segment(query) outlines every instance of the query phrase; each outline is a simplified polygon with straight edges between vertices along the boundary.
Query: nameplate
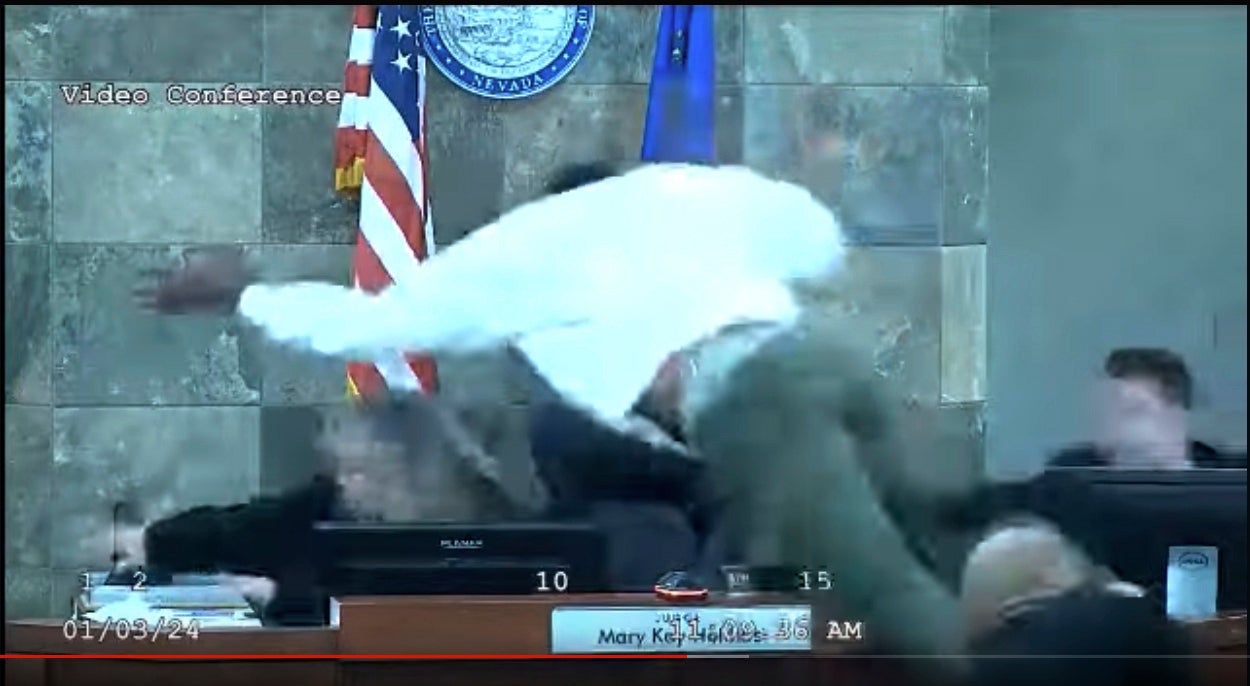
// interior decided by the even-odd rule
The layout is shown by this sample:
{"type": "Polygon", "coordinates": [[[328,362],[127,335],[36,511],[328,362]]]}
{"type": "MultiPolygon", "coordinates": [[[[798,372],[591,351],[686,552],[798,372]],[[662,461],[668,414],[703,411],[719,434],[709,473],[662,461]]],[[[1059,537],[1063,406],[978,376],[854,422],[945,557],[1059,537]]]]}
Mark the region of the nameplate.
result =
{"type": "Polygon", "coordinates": [[[775,605],[750,607],[568,607],[553,609],[551,617],[551,649],[553,654],[622,653],[711,653],[794,652],[811,650],[811,608],[805,605],[775,605]]]}
{"type": "Polygon", "coordinates": [[[1171,619],[1188,620],[1209,619],[1215,617],[1217,609],[1219,556],[1218,548],[1209,546],[1170,546],[1166,579],[1166,613],[1171,619]]]}

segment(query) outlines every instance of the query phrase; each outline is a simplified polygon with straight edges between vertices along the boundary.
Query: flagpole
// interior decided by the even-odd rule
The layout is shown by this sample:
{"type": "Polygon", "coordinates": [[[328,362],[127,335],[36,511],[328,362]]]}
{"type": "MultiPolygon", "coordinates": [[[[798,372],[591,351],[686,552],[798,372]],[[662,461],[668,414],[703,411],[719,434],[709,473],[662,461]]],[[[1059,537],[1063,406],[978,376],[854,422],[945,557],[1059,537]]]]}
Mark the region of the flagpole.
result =
{"type": "Polygon", "coordinates": [[[658,22],[641,153],[643,161],[691,162],[710,163],[715,160],[715,76],[714,7],[709,5],[663,5],[658,22]]]}
{"type": "MultiPolygon", "coordinates": [[[[360,199],[358,230],[351,265],[352,288],[377,293],[411,277],[414,265],[432,253],[432,223],[429,210],[425,110],[426,59],[416,31],[418,6],[386,6],[358,5],[354,13],[342,109],[336,134],[336,190],[360,199]],[[415,211],[394,215],[392,207],[412,207],[415,211]],[[376,126],[380,121],[399,122],[398,126],[376,126]]],[[[397,350],[377,360],[348,362],[346,391],[349,398],[372,397],[388,390],[433,392],[438,384],[434,359],[397,350]]]]}

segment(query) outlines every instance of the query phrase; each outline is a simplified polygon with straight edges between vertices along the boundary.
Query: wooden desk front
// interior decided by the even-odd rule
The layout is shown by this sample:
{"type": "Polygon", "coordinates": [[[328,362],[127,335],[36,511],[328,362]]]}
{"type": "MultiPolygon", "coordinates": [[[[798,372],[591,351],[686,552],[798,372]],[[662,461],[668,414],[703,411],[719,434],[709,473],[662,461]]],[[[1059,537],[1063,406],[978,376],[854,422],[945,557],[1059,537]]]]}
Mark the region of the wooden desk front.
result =
{"type": "MultiPolygon", "coordinates": [[[[351,658],[355,655],[492,653],[546,655],[549,649],[550,611],[556,605],[647,605],[653,599],[634,596],[568,596],[504,598],[362,598],[347,600],[341,609],[341,628],[202,630],[197,640],[172,641],[65,640],[61,620],[8,622],[5,633],[5,650],[9,653],[32,655],[179,655],[177,660],[6,659],[6,683],[36,686],[175,685],[208,686],[257,686],[274,683],[301,686],[352,686],[419,683],[428,686],[488,683],[496,686],[577,683],[679,686],[727,680],[733,683],[856,684],[900,684],[901,662],[846,655],[831,659],[789,657],[742,660],[633,660],[383,661],[351,658]],[[338,659],[251,660],[222,662],[195,658],[214,654],[287,655],[339,655],[338,659]],[[413,631],[417,627],[440,627],[438,631],[413,631]]],[[[1203,652],[1224,654],[1227,658],[1202,660],[1202,683],[1211,686],[1246,683],[1246,616],[1242,615],[1193,625],[1190,629],[1203,652]]]]}
{"type": "Polygon", "coordinates": [[[165,660],[109,659],[5,659],[5,683],[23,686],[139,686],[153,685],[204,686],[267,686],[271,684],[291,684],[297,686],[335,686],[338,681],[337,663],[331,660],[222,661],[195,657],[217,655],[300,655],[337,654],[338,631],[330,628],[290,629],[281,628],[214,630],[201,630],[197,639],[123,640],[94,633],[91,640],[66,640],[63,619],[6,622],[4,647],[6,654],[79,656],[176,655],[186,659],[165,660]]]}
{"type": "MultiPolygon", "coordinates": [[[[649,594],[604,594],[600,595],[546,594],[512,597],[467,596],[417,597],[361,597],[348,599],[340,605],[341,627],[339,649],[342,654],[506,655],[547,655],[551,649],[551,612],[558,607],[583,606],[611,607],[615,606],[650,607],[677,610],[705,607],[747,607],[764,604],[803,605],[803,600],[790,597],[719,598],[708,602],[688,605],[667,603],[649,594]],[[408,627],[440,627],[435,631],[405,630],[408,627]]],[[[855,643],[830,643],[823,641],[826,618],[818,613],[811,620],[812,644],[819,653],[847,654],[863,647],[855,643]]]]}
{"type": "MultiPolygon", "coordinates": [[[[416,683],[428,685],[490,684],[524,686],[539,684],[651,685],[676,686],[717,683],[854,684],[858,686],[903,685],[901,663],[850,655],[854,646],[825,644],[822,652],[844,654],[835,661],[791,654],[741,660],[684,660],[630,659],[588,660],[498,661],[405,664],[353,661],[343,663],[341,686],[369,686],[416,683]]],[[[360,597],[346,600],[340,607],[339,651],[342,655],[393,654],[457,655],[468,654],[547,655],[551,649],[551,613],[554,608],[581,605],[680,608],[647,594],[593,595],[552,595],[512,597],[360,597]],[[438,631],[409,631],[404,628],[438,626],[438,631]]],[[[802,604],[794,598],[753,598],[747,599],[721,598],[708,604],[721,607],[748,606],[761,603],[802,604]]],[[[812,627],[823,626],[823,617],[813,617],[812,627]]]]}

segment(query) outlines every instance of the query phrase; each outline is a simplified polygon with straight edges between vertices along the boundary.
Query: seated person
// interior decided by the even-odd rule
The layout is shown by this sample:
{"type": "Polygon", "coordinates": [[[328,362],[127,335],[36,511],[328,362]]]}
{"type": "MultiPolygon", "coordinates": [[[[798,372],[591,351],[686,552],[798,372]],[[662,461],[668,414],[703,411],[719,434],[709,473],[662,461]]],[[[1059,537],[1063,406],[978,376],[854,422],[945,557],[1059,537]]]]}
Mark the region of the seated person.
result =
{"type": "Polygon", "coordinates": [[[1087,505],[1082,485],[1054,468],[1115,467],[1138,469],[1245,468],[1244,460],[1219,454],[1213,447],[1189,437],[1188,412],[1192,399],[1192,380],[1183,359],[1173,352],[1160,349],[1126,349],[1113,350],[1104,363],[1106,377],[1099,391],[1099,436],[1094,442],[1065,449],[1048,460],[1046,472],[1026,481],[989,484],[975,490],[971,497],[944,504],[942,517],[957,527],[979,527],[1010,512],[1025,511],[1050,519],[1070,519],[1076,507],[1087,505]]]}
{"type": "Polygon", "coordinates": [[[531,442],[537,469],[547,486],[555,508],[577,508],[578,504],[596,500],[644,500],[669,503],[684,508],[692,503],[695,485],[703,470],[703,462],[687,451],[677,430],[665,421],[671,401],[673,381],[662,371],[628,417],[626,426],[610,427],[577,408],[557,400],[540,404],[531,420],[531,442]]]}
{"type": "Polygon", "coordinates": [[[1210,468],[1237,466],[1206,444],[1192,439],[1189,434],[1188,413],[1192,403],[1193,382],[1184,360],[1175,353],[1164,349],[1127,348],[1111,351],[1104,364],[1105,379],[1099,389],[1100,432],[1094,443],[1066,449],[1050,459],[1048,465],[1052,467],[1123,467],[1144,469],[1197,467],[1210,468]]]}
{"type": "Polygon", "coordinates": [[[667,433],[641,415],[632,416],[628,433],[619,433],[582,412],[558,401],[537,408],[531,426],[531,448],[540,478],[547,485],[551,502],[550,517],[590,520],[607,533],[610,574],[615,590],[648,591],[660,576],[671,571],[689,569],[696,564],[701,540],[707,531],[710,509],[704,498],[704,464],[689,453],[667,433]]]}
{"type": "MultiPolygon", "coordinates": [[[[263,620],[271,624],[321,624],[326,621],[324,595],[319,591],[312,556],[313,522],[339,520],[388,521],[494,521],[525,518],[529,515],[510,500],[496,478],[496,464],[435,401],[420,395],[357,410],[334,411],[325,419],[317,444],[325,464],[309,485],[278,495],[228,507],[197,507],[141,527],[131,527],[117,532],[114,556],[123,566],[143,566],[162,573],[221,572],[250,599],[263,608],[263,620]]],[[[660,574],[687,566],[698,545],[685,511],[662,499],[595,497],[591,499],[557,514],[597,523],[607,539],[609,580],[614,590],[649,590],[660,574]]]]}
{"type": "Polygon", "coordinates": [[[515,517],[517,510],[495,478],[493,461],[482,453],[454,421],[426,398],[417,396],[351,411],[336,411],[325,418],[318,444],[325,466],[306,487],[228,507],[196,507],[165,519],[117,532],[114,556],[120,564],[151,567],[165,573],[220,572],[247,577],[238,581],[249,595],[272,595],[263,615],[268,622],[284,624],[323,624],[325,609],[312,565],[313,522],[331,520],[406,521],[489,521],[515,517]]]}
{"type": "Polygon", "coordinates": [[[707,545],[715,509],[703,460],[687,451],[676,415],[683,384],[682,359],[675,355],[657,374],[650,387],[636,403],[624,427],[609,427],[571,405],[556,401],[543,404],[535,412],[531,426],[531,444],[537,470],[550,492],[552,512],[571,517],[585,516],[611,530],[628,521],[635,534],[609,538],[611,556],[620,562],[612,568],[629,574],[614,579],[620,589],[649,591],[659,577],[670,571],[698,569],[705,582],[716,581],[715,568],[721,563],[719,551],[707,545]],[[650,526],[645,539],[636,537],[650,526]]]}
{"type": "MultiPolygon", "coordinates": [[[[703,462],[685,449],[677,408],[681,398],[683,378],[682,359],[675,355],[658,373],[652,385],[635,406],[623,433],[604,425],[582,411],[558,400],[539,404],[532,418],[530,429],[531,450],[538,474],[551,495],[550,516],[589,519],[608,532],[610,567],[614,587],[623,590],[649,590],[663,573],[695,566],[709,530],[713,508],[707,497],[708,490],[703,462]]],[[[549,194],[562,193],[615,175],[619,171],[607,162],[568,165],[555,173],[544,190],[549,194]]],[[[715,567],[717,554],[704,555],[706,568],[715,567]]]]}
{"type": "Polygon", "coordinates": [[[973,685],[1065,684],[1069,686],[1112,686],[1153,682],[1182,685],[1190,682],[1191,662],[1174,657],[1190,654],[1185,635],[1163,617],[1157,606],[1144,597],[1142,589],[1119,581],[1099,567],[1052,528],[1041,521],[1021,520],[1001,525],[976,546],[966,561],[961,590],[969,652],[981,658],[974,661],[973,685]]]}

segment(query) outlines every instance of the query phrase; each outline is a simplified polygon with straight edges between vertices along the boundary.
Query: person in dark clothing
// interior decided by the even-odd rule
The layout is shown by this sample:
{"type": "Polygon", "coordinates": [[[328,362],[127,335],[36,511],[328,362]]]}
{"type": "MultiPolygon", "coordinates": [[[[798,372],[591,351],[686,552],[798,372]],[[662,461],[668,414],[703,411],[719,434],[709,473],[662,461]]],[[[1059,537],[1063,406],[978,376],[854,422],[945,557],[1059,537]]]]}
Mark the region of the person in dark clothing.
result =
{"type": "MultiPolygon", "coordinates": [[[[582,411],[558,400],[542,403],[534,415],[531,425],[531,437],[538,469],[558,506],[569,506],[592,499],[652,499],[663,502],[682,502],[689,483],[698,471],[698,462],[680,451],[624,434],[601,424],[582,411]]],[[[564,165],[551,176],[544,190],[551,195],[567,192],[616,176],[619,172],[616,166],[603,161],[564,165]]],[[[678,444],[681,440],[679,430],[667,419],[672,416],[654,400],[672,385],[658,376],[651,390],[635,403],[633,412],[678,444]]]]}
{"type": "Polygon", "coordinates": [[[972,685],[1052,684],[1113,686],[1146,683],[1145,676],[1163,677],[1154,683],[1187,684],[1190,648],[1183,631],[1171,624],[1141,588],[1118,580],[1046,522],[1028,517],[1002,523],[974,548],[965,565],[961,591],[969,653],[975,657],[972,685]]]}
{"type": "MultiPolygon", "coordinates": [[[[601,423],[580,409],[558,400],[542,403],[533,413],[530,426],[531,451],[539,477],[548,489],[551,503],[547,514],[553,518],[590,519],[607,534],[611,583],[618,590],[650,590],[658,578],[669,571],[688,569],[699,562],[714,510],[707,496],[709,489],[704,462],[685,450],[680,422],[674,420],[681,387],[676,357],[659,372],[651,387],[632,408],[632,430],[625,433],[601,423]]],[[[617,166],[602,161],[567,165],[552,175],[545,189],[548,194],[563,193],[619,174],[617,166]]]]}
{"type": "MultiPolygon", "coordinates": [[[[1094,443],[1070,447],[1049,458],[1044,472],[1024,481],[985,484],[938,507],[939,517],[956,528],[976,528],[1014,512],[1028,512],[1065,525],[1067,535],[1079,537],[1087,534],[1068,523],[1095,523],[1123,513],[1106,511],[1110,504],[1099,502],[1085,482],[1069,471],[1073,468],[1128,468],[1149,469],[1202,468],[1245,468],[1244,456],[1223,455],[1207,444],[1189,438],[1187,413],[1193,398],[1193,381],[1181,356],[1163,349],[1128,348],[1112,351],[1104,363],[1105,378],[1100,436],[1094,443]]],[[[1080,541],[1093,551],[1100,547],[1093,541],[1080,541]]]]}
{"type": "Polygon", "coordinates": [[[332,520],[411,521],[433,520],[490,521],[514,517],[517,510],[498,483],[493,463],[444,411],[423,396],[411,396],[402,400],[356,410],[331,413],[324,421],[318,444],[325,465],[308,485],[278,495],[224,507],[196,507],[141,527],[130,528],[115,535],[114,557],[120,565],[155,569],[163,573],[202,572],[269,578],[276,584],[276,596],[265,605],[265,620],[281,624],[321,623],[325,620],[323,598],[318,594],[314,557],[313,523],[332,520]]]}
{"type": "MultiPolygon", "coordinates": [[[[280,494],[225,507],[196,507],[142,527],[128,528],[115,535],[117,562],[127,567],[142,566],[151,573],[218,572],[246,579],[272,579],[273,597],[260,599],[265,622],[284,625],[319,624],[325,621],[324,594],[319,591],[313,562],[313,522],[339,520],[404,521],[436,520],[487,521],[529,517],[506,497],[495,476],[495,464],[432,399],[416,396],[363,411],[337,411],[326,418],[317,444],[325,465],[309,484],[280,494]]],[[[607,541],[609,582],[616,591],[646,591],[663,572],[689,567],[699,547],[683,493],[698,474],[698,463],[688,456],[613,432],[569,407],[549,406],[534,438],[541,475],[559,495],[543,518],[586,520],[601,528],[607,541]]]]}
{"type": "MultiPolygon", "coordinates": [[[[697,470],[693,460],[674,451],[655,450],[645,441],[634,441],[598,425],[572,407],[551,405],[538,414],[533,452],[545,484],[555,495],[549,515],[564,518],[588,518],[604,528],[615,559],[608,562],[616,580],[631,587],[648,586],[670,569],[668,560],[683,561],[690,557],[692,533],[684,493],[697,470]],[[652,569],[645,569],[646,550],[670,549],[670,553],[652,557],[652,569]],[[633,459],[640,454],[650,454],[648,459],[633,459]]],[[[268,527],[284,532],[283,545],[304,546],[291,524],[329,516],[330,494],[343,494],[354,481],[344,482],[341,476],[338,483],[319,483],[302,492],[288,494],[276,502],[263,501],[225,510],[194,510],[148,528],[147,547],[163,551],[172,546],[198,551],[199,560],[164,559],[167,563],[181,565],[193,560],[197,566],[253,575],[266,575],[274,569],[273,561],[235,560],[236,555],[254,555],[255,542],[228,543],[230,550],[211,546],[226,535],[214,533],[214,527],[234,527],[233,520],[241,518],[240,529],[266,530],[250,518],[257,513],[281,512],[265,519],[268,527]]],[[[141,303],[166,314],[219,309],[211,305],[220,301],[227,312],[243,286],[255,277],[240,262],[223,259],[189,279],[160,280],[155,286],[141,287],[136,293],[141,303]]],[[[571,164],[557,172],[544,190],[550,195],[565,192],[616,175],[617,169],[609,163],[571,164]]],[[[299,558],[277,545],[272,556],[276,560],[299,558]]],[[[360,508],[385,500],[377,497],[357,497],[360,508]]],[[[120,540],[139,538],[133,533],[120,540]]]]}
{"type": "Polygon", "coordinates": [[[603,535],[606,543],[607,581],[612,592],[650,593],[659,579],[667,572],[690,569],[697,561],[699,541],[685,511],[671,504],[647,500],[597,500],[586,503],[579,514],[565,514],[572,519],[592,523],[603,535]]]}
{"type": "Polygon", "coordinates": [[[704,463],[683,450],[675,443],[622,433],[602,424],[577,409],[561,403],[549,403],[536,411],[531,426],[531,448],[540,477],[548,487],[551,503],[548,516],[558,519],[585,519],[593,522],[607,534],[609,562],[613,589],[624,591],[648,590],[666,572],[689,569],[697,563],[709,526],[709,510],[702,489],[706,484],[704,463]]]}
{"type": "MultiPolygon", "coordinates": [[[[218,572],[246,579],[272,579],[275,595],[259,600],[266,623],[287,625],[320,624],[326,620],[323,593],[319,590],[313,561],[313,522],[334,520],[417,521],[426,520],[491,521],[527,518],[505,495],[494,474],[494,464],[431,399],[416,396],[364,412],[339,412],[325,420],[318,446],[325,460],[324,469],[307,485],[280,494],[226,507],[198,507],[115,535],[118,563],[159,573],[218,572]]],[[[557,477],[559,466],[544,472],[560,480],[558,505],[543,518],[587,520],[600,528],[607,541],[609,582],[616,591],[646,591],[663,572],[687,567],[694,558],[697,542],[680,489],[693,478],[694,461],[675,454],[647,461],[648,443],[619,436],[605,428],[583,424],[581,414],[561,414],[576,421],[547,426],[544,432],[570,428],[570,434],[540,433],[537,444],[541,452],[556,458],[538,463],[570,465],[557,477]],[[623,477],[618,482],[602,481],[577,466],[599,464],[603,475],[623,477]],[[657,471],[650,480],[640,472],[647,464],[657,471]],[[680,459],[692,472],[671,471],[680,459]],[[593,450],[601,459],[592,462],[582,450],[593,450]]]]}
{"type": "Polygon", "coordinates": [[[549,403],[536,410],[531,425],[531,444],[539,474],[549,489],[552,500],[559,506],[570,507],[596,500],[648,500],[686,507],[693,500],[695,485],[704,470],[704,464],[674,442],[623,433],[599,422],[577,409],[561,403],[549,403]]]}
{"type": "Polygon", "coordinates": [[[1222,456],[1213,447],[1189,437],[1188,414],[1193,398],[1193,380],[1183,359],[1171,350],[1147,348],[1127,348],[1111,351],[1104,363],[1105,379],[1100,390],[1100,419],[1099,436],[1094,443],[1070,447],[1053,456],[1047,463],[1052,467],[1219,468],[1245,466],[1222,456]]]}
{"type": "MultiPolygon", "coordinates": [[[[745,250],[740,254],[742,298],[721,298],[698,327],[717,331],[701,338],[693,325],[665,341],[658,335],[636,365],[663,364],[659,356],[679,351],[697,362],[680,415],[691,452],[708,460],[715,496],[726,505],[717,528],[729,544],[742,551],[741,562],[761,566],[789,565],[826,570],[838,578],[838,610],[872,625],[877,647],[909,654],[951,655],[959,636],[950,630],[958,620],[956,599],[911,550],[929,522],[910,502],[932,490],[914,467],[930,456],[902,445],[894,390],[874,372],[869,321],[836,307],[814,306],[802,292],[837,282],[845,251],[835,217],[794,184],[770,181],[746,169],[650,168],[603,187],[602,206],[594,189],[573,191],[494,226],[496,238],[511,226],[538,231],[558,220],[550,236],[569,235],[598,215],[642,207],[651,216],[647,199],[658,184],[691,182],[689,199],[700,199],[708,211],[686,244],[710,246],[734,227],[745,250]],[[780,216],[794,236],[759,254],[752,239],[780,216]],[[730,212],[725,200],[739,188],[751,190],[751,213],[730,212]]],[[[432,312],[407,310],[408,292],[370,297],[328,284],[281,286],[251,283],[237,253],[221,260],[196,260],[161,275],[135,293],[143,306],[165,314],[216,311],[233,312],[266,329],[271,338],[332,355],[357,357],[378,349],[452,349],[470,342],[432,312]],[[289,304],[324,301],[330,293],[342,303],[366,301],[395,315],[395,320],[355,342],[323,318],[324,307],[301,309],[299,317],[287,317],[289,304]]],[[[670,304],[659,297],[654,282],[650,291],[631,292],[609,306],[608,318],[622,325],[675,326],[680,311],[659,317],[670,304]],[[643,309],[657,308],[653,321],[643,309]]],[[[498,304],[487,289],[478,289],[471,308],[444,302],[470,330],[490,325],[498,304]]],[[[480,260],[450,257],[475,253],[449,250],[435,258],[443,275],[486,266],[499,243],[487,233],[480,260]]],[[[564,396],[574,405],[597,400],[566,386],[598,379],[590,357],[580,356],[565,376],[564,396]]],[[[480,343],[500,347],[543,324],[519,314],[514,326],[494,328],[480,343]]],[[[592,286],[603,283],[581,267],[564,282],[589,287],[572,311],[590,316],[592,286]]],[[[585,247],[609,266],[628,268],[601,231],[585,247]]],[[[617,401],[634,399],[604,396],[598,411],[609,424],[625,418],[617,401]]],[[[663,274],[678,290],[685,271],[668,259],[663,274]]],[[[640,365],[620,376],[615,392],[633,388],[640,365]]],[[[686,292],[682,305],[702,321],[696,298],[686,292]]],[[[551,287],[532,269],[525,274],[532,287],[551,287]]],[[[663,241],[633,241],[634,247],[664,249],[663,241]]],[[[664,193],[667,203],[680,203],[676,193],[664,193]]]]}
{"type": "Polygon", "coordinates": [[[1062,595],[1013,608],[999,627],[974,642],[970,648],[974,656],[972,686],[1054,686],[1132,686],[1151,683],[1185,686],[1192,683],[1195,660],[1189,656],[1190,648],[1181,630],[1165,621],[1147,599],[1121,596],[1085,588],[1062,595]]]}

